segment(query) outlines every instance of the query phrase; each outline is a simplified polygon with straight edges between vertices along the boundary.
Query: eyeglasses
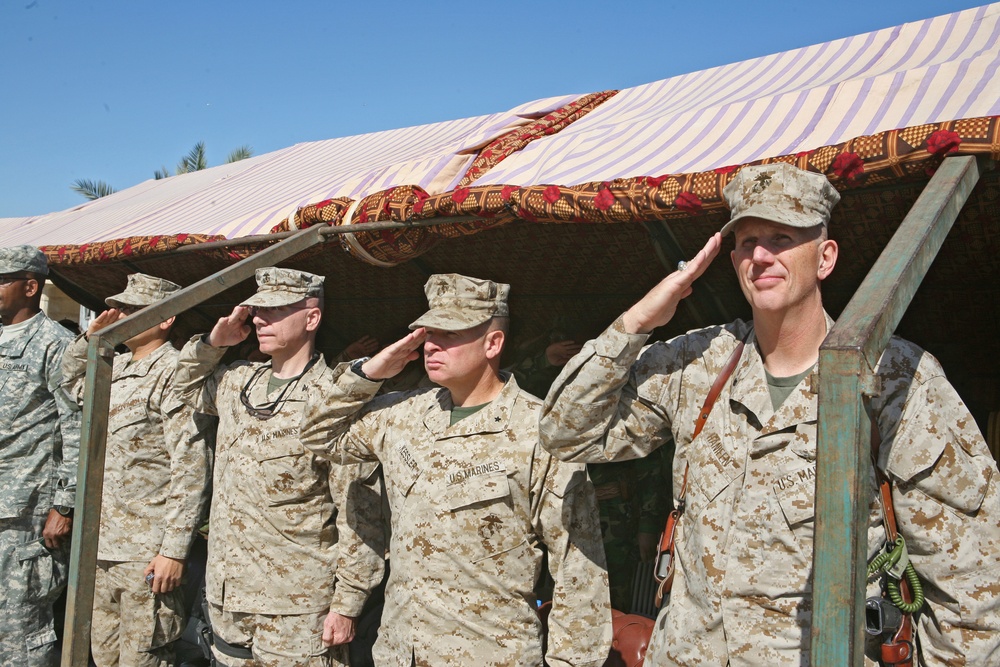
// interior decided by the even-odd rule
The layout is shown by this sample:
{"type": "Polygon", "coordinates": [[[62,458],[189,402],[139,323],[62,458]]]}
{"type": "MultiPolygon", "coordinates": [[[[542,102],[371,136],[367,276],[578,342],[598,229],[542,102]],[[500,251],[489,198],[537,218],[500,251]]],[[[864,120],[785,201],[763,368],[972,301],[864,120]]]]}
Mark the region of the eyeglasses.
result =
{"type": "Polygon", "coordinates": [[[24,274],[5,274],[0,276],[0,286],[5,286],[20,281],[25,281],[31,279],[28,275],[24,274]]]}
{"type": "Polygon", "coordinates": [[[118,311],[128,316],[129,316],[143,309],[145,306],[131,305],[126,305],[124,304],[117,307],[118,311]]]}

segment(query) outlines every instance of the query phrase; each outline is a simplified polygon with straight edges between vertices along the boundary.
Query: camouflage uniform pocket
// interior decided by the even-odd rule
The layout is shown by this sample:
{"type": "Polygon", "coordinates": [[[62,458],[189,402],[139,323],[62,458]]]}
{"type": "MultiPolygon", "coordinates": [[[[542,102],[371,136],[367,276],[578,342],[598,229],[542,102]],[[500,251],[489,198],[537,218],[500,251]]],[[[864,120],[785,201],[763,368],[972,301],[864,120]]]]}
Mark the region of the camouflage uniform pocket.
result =
{"type": "Polygon", "coordinates": [[[469,477],[448,487],[445,493],[445,503],[455,520],[463,524],[456,528],[456,534],[466,535],[476,542],[470,543],[471,551],[468,555],[472,562],[495,556],[519,546],[527,538],[519,527],[513,509],[509,482],[505,471],[501,469],[497,472],[469,477]]]}
{"type": "Polygon", "coordinates": [[[269,506],[274,507],[298,502],[314,495],[321,490],[321,483],[327,478],[322,470],[314,470],[313,457],[307,454],[297,454],[259,460],[262,481],[269,506]]]}
{"type": "Polygon", "coordinates": [[[128,643],[137,651],[144,652],[156,650],[178,639],[182,635],[184,620],[183,596],[179,588],[164,594],[154,594],[147,588],[131,592],[133,603],[128,610],[123,609],[122,614],[123,631],[127,636],[128,643]]]}
{"type": "Polygon", "coordinates": [[[54,629],[51,625],[26,636],[26,646],[29,651],[35,651],[46,647],[57,642],[57,636],[54,629]]]}
{"type": "Polygon", "coordinates": [[[21,583],[24,587],[24,600],[29,601],[41,601],[49,599],[59,590],[61,584],[58,571],[54,564],[53,554],[45,547],[43,541],[40,539],[20,545],[15,549],[16,559],[20,567],[21,583]]]}
{"type": "Polygon", "coordinates": [[[777,482],[772,488],[774,494],[789,527],[793,529],[806,522],[814,520],[815,512],[815,466],[809,466],[780,477],[777,482]]]}
{"type": "Polygon", "coordinates": [[[184,625],[183,600],[180,589],[176,589],[170,593],[157,596],[157,603],[155,607],[153,631],[150,646],[152,650],[173,642],[182,635],[184,625]]]}

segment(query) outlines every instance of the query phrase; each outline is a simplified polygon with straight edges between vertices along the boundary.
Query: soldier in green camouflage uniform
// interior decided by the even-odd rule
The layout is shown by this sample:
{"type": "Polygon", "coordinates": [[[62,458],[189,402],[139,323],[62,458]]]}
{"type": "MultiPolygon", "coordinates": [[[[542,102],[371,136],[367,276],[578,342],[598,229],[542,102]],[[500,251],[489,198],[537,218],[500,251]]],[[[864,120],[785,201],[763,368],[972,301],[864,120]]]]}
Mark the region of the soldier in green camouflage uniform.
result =
{"type": "MultiPolygon", "coordinates": [[[[178,353],[168,339],[175,318],[170,319],[124,341],[130,352],[115,357],[113,366],[91,641],[93,659],[98,667],[153,667],[174,664],[174,644],[184,624],[184,599],[180,586],[188,554],[209,499],[210,455],[205,433],[212,426],[207,416],[197,415],[175,395],[173,380],[178,353]]],[[[64,387],[82,406],[87,365],[87,337],[119,320],[180,290],[179,284],[141,273],[129,275],[125,291],[105,299],[110,308],[92,320],[86,333],[69,345],[63,360],[64,387]]]]}
{"type": "Polygon", "coordinates": [[[306,395],[313,383],[334,374],[314,345],[322,315],[323,277],[291,269],[268,267],[256,270],[258,290],[204,336],[195,336],[180,352],[175,382],[180,398],[198,410],[219,416],[206,578],[206,594],[215,641],[213,649],[216,659],[229,667],[327,667],[347,664],[346,644],[354,637],[354,623],[371,591],[382,581],[385,550],[379,475],[375,462],[351,466],[332,465],[304,448],[298,431],[306,395]],[[227,366],[219,364],[228,347],[242,343],[248,336],[253,322],[261,352],[271,357],[269,362],[238,362],[227,366]]]}
{"type": "Polygon", "coordinates": [[[0,610],[0,663],[6,667],[32,667],[56,665],[59,659],[52,606],[66,582],[69,540],[75,496],[80,433],[80,412],[60,388],[62,355],[73,334],[40,311],[39,304],[48,268],[45,256],[33,246],[20,246],[0,249],[0,459],[0,577],[4,590],[0,610]]]}

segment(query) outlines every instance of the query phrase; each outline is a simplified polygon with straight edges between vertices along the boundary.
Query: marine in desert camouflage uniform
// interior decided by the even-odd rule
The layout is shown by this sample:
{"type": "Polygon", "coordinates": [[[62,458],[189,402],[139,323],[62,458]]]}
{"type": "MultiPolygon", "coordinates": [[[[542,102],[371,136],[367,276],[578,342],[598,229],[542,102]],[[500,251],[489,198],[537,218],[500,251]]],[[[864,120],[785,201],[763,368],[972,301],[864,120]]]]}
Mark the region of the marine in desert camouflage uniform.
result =
{"type": "Polygon", "coordinates": [[[181,398],[197,409],[219,417],[206,579],[206,592],[215,639],[214,654],[221,663],[233,667],[307,667],[346,664],[346,643],[354,636],[354,618],[360,613],[369,592],[381,581],[385,551],[377,464],[337,467],[305,450],[298,435],[307,388],[334,373],[315,349],[315,338],[322,316],[323,278],[304,272],[274,267],[257,270],[258,291],[218,322],[209,335],[195,337],[181,350],[176,381],[181,398]],[[218,366],[228,346],[240,344],[250,333],[249,321],[255,326],[261,352],[271,356],[271,362],[239,362],[229,366],[218,366]],[[329,623],[326,631],[336,648],[324,646],[324,621],[329,623]]]}
{"type": "MultiPolygon", "coordinates": [[[[734,266],[754,319],[708,328],[644,347],[650,331],[670,321],[678,304],[719,251],[722,235],[716,233],[684,270],[673,272],[568,363],[547,398],[540,426],[543,446],[565,460],[597,461],[641,457],[673,437],[678,445],[672,474],[676,491],[689,465],[686,509],[677,527],[676,570],[670,602],[659,614],[646,665],[808,665],[810,644],[815,486],[817,397],[811,390],[819,348],[832,323],[823,310],[819,286],[833,269],[839,248],[825,235],[831,209],[840,197],[824,177],[781,164],[744,168],[724,190],[734,215],[721,233],[735,232],[734,266]],[[713,382],[741,340],[747,343],[698,440],[691,441],[695,418],[713,382]]],[[[919,665],[1000,665],[1000,504],[997,469],[973,420],[933,357],[910,343],[894,337],[877,366],[882,391],[870,404],[882,441],[877,464],[893,480],[893,498],[899,526],[928,598],[919,616],[919,665]]],[[[873,557],[885,541],[873,475],[868,551],[873,557]]]]}
{"type": "Polygon", "coordinates": [[[59,656],[52,607],[66,583],[69,544],[75,495],[81,419],[78,408],[60,388],[62,355],[73,334],[41,312],[39,305],[48,267],[44,254],[32,246],[0,248],[0,471],[0,578],[4,590],[0,603],[0,664],[13,667],[57,665],[59,656]]]}
{"type": "Polygon", "coordinates": [[[373,655],[381,667],[440,666],[444,665],[488,667],[539,666],[543,660],[542,626],[534,606],[545,551],[555,585],[545,660],[549,666],[602,665],[610,649],[610,614],[606,576],[593,489],[582,465],[561,463],[538,448],[537,432],[539,400],[519,388],[515,379],[498,370],[508,322],[507,285],[451,274],[431,276],[425,288],[431,310],[411,325],[414,332],[368,360],[362,360],[310,391],[301,437],[308,447],[337,461],[381,460],[392,514],[391,565],[381,630],[373,655]],[[441,386],[375,396],[383,378],[392,377],[416,357],[422,344],[428,377],[441,386]]]}
{"type": "MultiPolygon", "coordinates": [[[[664,475],[659,452],[643,459],[601,464],[587,464],[588,473],[595,488],[609,580],[611,605],[613,609],[628,613],[641,604],[633,600],[638,563],[655,559],[658,538],[669,512],[670,484],[669,473],[664,475]]],[[[582,348],[580,344],[556,334],[544,350],[521,358],[509,368],[520,387],[537,396],[545,396],[562,367],[582,348]]],[[[667,466],[672,458],[672,447],[659,450],[669,454],[667,466]]]]}
{"type": "MultiPolygon", "coordinates": [[[[173,379],[178,353],[168,339],[175,318],[171,318],[125,341],[130,352],[116,356],[113,364],[91,639],[92,656],[97,666],[148,667],[174,664],[174,643],[184,626],[184,601],[180,585],[189,551],[210,496],[210,451],[205,437],[211,421],[183,404],[174,392],[173,379]]],[[[86,333],[70,343],[63,360],[63,386],[79,405],[83,405],[87,356],[87,337],[127,316],[178,291],[180,286],[164,279],[139,273],[129,275],[126,290],[105,300],[109,308],[91,322],[86,333]]]]}

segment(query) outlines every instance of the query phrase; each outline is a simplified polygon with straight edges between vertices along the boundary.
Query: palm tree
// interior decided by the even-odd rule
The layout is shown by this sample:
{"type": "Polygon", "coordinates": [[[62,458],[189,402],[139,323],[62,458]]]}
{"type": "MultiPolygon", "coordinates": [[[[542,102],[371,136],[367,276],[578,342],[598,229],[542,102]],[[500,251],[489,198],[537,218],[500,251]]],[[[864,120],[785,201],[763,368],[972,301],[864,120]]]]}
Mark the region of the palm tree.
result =
{"type": "MultiPolygon", "coordinates": [[[[180,160],[175,171],[176,175],[202,170],[208,167],[204,142],[199,140],[188,154],[180,160]]],[[[88,179],[78,179],[69,187],[89,200],[93,200],[117,192],[114,187],[102,181],[92,181],[88,179]]],[[[248,145],[243,145],[230,152],[225,163],[233,163],[253,156],[253,148],[248,145]]],[[[172,176],[165,166],[154,172],[154,178],[158,180],[172,176]]]]}
{"type": "MultiPolygon", "coordinates": [[[[186,156],[182,157],[175,170],[176,175],[202,170],[208,167],[205,151],[205,145],[204,141],[199,141],[186,156]]],[[[248,145],[243,145],[234,150],[227,156],[226,163],[232,163],[253,156],[253,149],[248,145]]],[[[171,175],[165,166],[154,173],[154,177],[158,180],[171,175]]]]}
{"type": "Polygon", "coordinates": [[[94,200],[114,193],[117,189],[103,181],[92,181],[88,179],[78,179],[71,185],[71,189],[77,192],[89,200],[94,200]]]}

